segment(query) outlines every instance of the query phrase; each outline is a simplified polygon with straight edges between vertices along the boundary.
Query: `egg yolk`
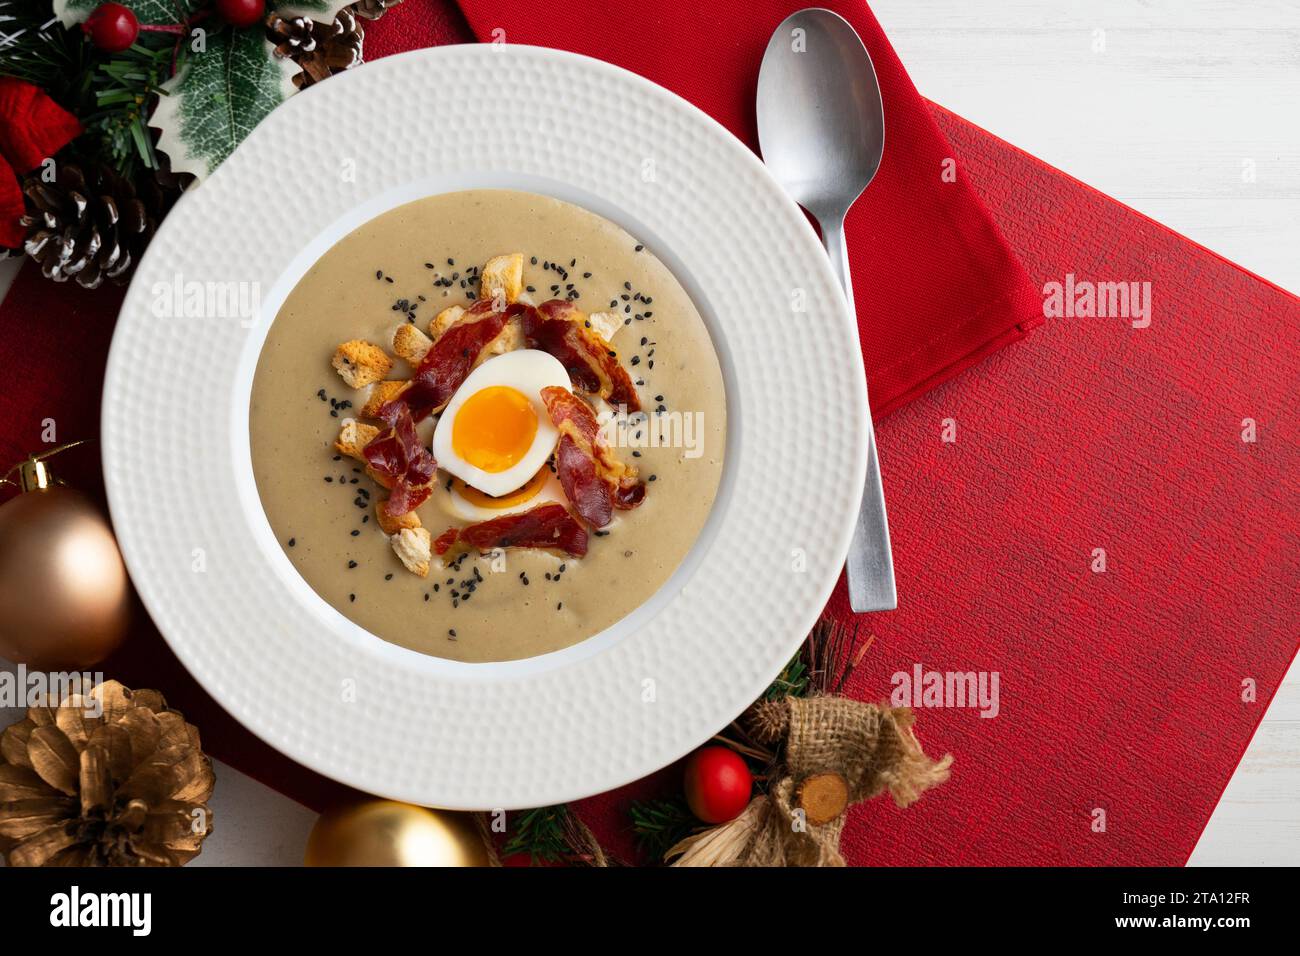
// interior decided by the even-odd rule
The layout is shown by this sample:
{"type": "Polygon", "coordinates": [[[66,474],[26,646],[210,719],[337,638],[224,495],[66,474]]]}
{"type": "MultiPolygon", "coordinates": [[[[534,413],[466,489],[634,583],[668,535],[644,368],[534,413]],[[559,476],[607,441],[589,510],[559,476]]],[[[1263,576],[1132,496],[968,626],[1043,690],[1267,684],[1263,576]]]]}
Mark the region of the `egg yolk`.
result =
{"type": "Polygon", "coordinates": [[[538,419],[532,404],[524,394],[509,386],[498,385],[485,388],[468,397],[457,412],[452,431],[452,446],[457,455],[471,465],[490,473],[499,473],[515,465],[530,450],[538,428],[538,419]]]}

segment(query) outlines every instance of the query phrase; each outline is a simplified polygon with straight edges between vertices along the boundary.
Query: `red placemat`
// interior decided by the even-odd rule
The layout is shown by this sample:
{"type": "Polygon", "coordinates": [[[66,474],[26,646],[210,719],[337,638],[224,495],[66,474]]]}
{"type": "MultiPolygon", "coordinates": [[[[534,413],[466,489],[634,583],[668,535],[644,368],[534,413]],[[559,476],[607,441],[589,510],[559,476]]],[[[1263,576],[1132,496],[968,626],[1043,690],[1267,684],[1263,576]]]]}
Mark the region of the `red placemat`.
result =
{"type": "MultiPolygon", "coordinates": [[[[1183,863],[1296,649],[1298,560],[1297,434],[1286,404],[1300,378],[1298,300],[937,108],[964,183],[981,197],[1036,285],[1066,279],[1152,281],[1154,309],[1149,329],[1107,319],[1054,319],[1028,339],[919,399],[878,425],[902,601],[899,612],[865,619],[878,638],[849,690],[857,697],[885,697],[893,673],[913,669],[999,671],[1000,713],[988,720],[973,710],[922,710],[917,729],[930,752],[956,755],[954,779],[904,813],[881,800],[853,812],[843,842],[851,863],[1183,863]],[[1258,421],[1259,441],[1240,441],[1243,418],[1258,421]],[[1107,549],[1107,573],[1092,573],[1093,548],[1107,549]],[[1259,685],[1255,704],[1240,701],[1245,677],[1259,685]],[[941,441],[945,418],[956,425],[957,442],[941,441]],[[1092,831],[1096,809],[1106,810],[1106,833],[1092,831]]],[[[0,451],[6,461],[37,446],[43,418],[55,417],[63,439],[97,432],[97,402],[116,295],[50,288],[26,269],[0,311],[0,358],[23,357],[33,385],[0,393],[0,451]]],[[[209,751],[314,807],[331,802],[342,788],[290,762],[253,738],[196,686],[142,616],[131,644],[105,668],[131,685],[159,687],[201,727],[209,751]]],[[[408,0],[368,31],[368,56],[456,36],[456,14],[425,0],[408,0]]],[[[585,819],[610,847],[630,856],[624,809],[629,798],[674,787],[671,770],[578,806],[585,819]]],[[[729,50],[771,30],[753,13],[719,33],[695,10],[686,26],[729,50]]],[[[610,44],[604,58],[619,62],[650,42],[630,35],[610,44]]],[[[85,487],[99,482],[95,462],[74,463],[65,473],[85,487]]],[[[680,39],[666,17],[652,34],[655,44],[680,39]]],[[[568,20],[556,16],[551,26],[559,45],[568,20]]],[[[831,606],[843,612],[842,587],[831,606]]]]}

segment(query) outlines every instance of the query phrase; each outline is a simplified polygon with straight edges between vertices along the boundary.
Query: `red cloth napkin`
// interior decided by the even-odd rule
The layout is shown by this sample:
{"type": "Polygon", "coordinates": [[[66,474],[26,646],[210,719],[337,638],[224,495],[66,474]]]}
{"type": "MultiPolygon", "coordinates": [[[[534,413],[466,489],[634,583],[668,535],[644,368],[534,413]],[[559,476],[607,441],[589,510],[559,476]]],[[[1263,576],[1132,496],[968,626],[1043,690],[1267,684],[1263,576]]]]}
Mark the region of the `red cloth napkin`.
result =
{"type": "MultiPolygon", "coordinates": [[[[1042,301],[965,176],[944,179],[945,163],[953,160],[952,150],[867,6],[859,0],[824,4],[853,23],[871,54],[883,95],[887,145],[877,177],[848,214],[847,231],[863,355],[873,413],[882,417],[1014,341],[1042,322],[1042,301]]],[[[461,0],[460,5],[480,41],[490,42],[504,30],[505,42],[556,47],[613,62],[659,83],[703,109],[757,151],[754,99],[760,62],[771,33],[786,16],[805,5],[793,0],[717,0],[705,5],[678,0],[633,4],[599,0],[567,0],[562,6],[527,0],[461,0]]]]}
{"type": "MultiPolygon", "coordinates": [[[[879,700],[889,693],[892,675],[924,667],[1000,672],[1000,715],[980,718],[977,710],[922,709],[917,730],[930,753],[953,752],[954,778],[905,812],[882,799],[852,811],[842,848],[851,864],[1176,863],[1184,862],[1293,656],[1300,632],[1300,438],[1291,410],[1300,375],[1300,303],[1294,298],[949,114],[929,106],[967,188],[981,198],[1037,288],[1071,273],[1096,281],[1151,280],[1156,308],[1150,329],[1134,330],[1123,320],[1053,319],[1020,347],[994,357],[882,421],[879,432],[900,583],[900,611],[864,618],[877,638],[849,689],[855,697],[879,700]],[[1259,441],[1240,441],[1243,417],[1258,422],[1259,441]],[[1108,550],[1108,571],[1089,570],[1094,547],[1108,550]],[[958,427],[955,444],[940,441],[945,419],[958,427]],[[1242,680],[1254,680],[1258,697],[1242,701],[1242,680]],[[1094,832],[1095,811],[1106,810],[1106,832],[1094,832]]],[[[58,422],[60,440],[98,434],[98,398],[111,323],[121,296],[52,286],[27,269],[0,310],[0,367],[26,370],[22,387],[0,390],[0,461],[38,447],[43,418],[58,422]]],[[[202,729],[206,748],[267,783],[317,808],[336,800],[345,789],[288,761],[256,739],[214,704],[172,656],[145,617],[107,673],[135,685],[161,688],[202,729]]],[[[723,29],[696,11],[604,11],[608,45],[596,53],[642,70],[655,57],[661,70],[701,73],[679,51],[705,43],[716,64],[736,62],[736,48],[753,50],[753,70],[715,74],[719,91],[749,76],[750,91],[714,96],[747,103],[763,40],[786,10],[753,5],[723,29]]],[[[456,10],[442,0],[408,0],[368,29],[367,56],[468,38],[456,10]]],[[[609,848],[632,857],[625,806],[631,798],[674,791],[675,768],[579,805],[582,815],[609,848]]],[[[594,5],[553,7],[553,42],[589,38],[594,5]]],[[[507,19],[515,0],[486,11],[489,0],[469,4],[479,30],[507,29],[507,40],[526,38],[507,19]]],[[[97,463],[69,456],[63,471],[82,488],[98,483],[97,463]]],[[[851,16],[884,73],[882,42],[866,14],[851,16]]],[[[881,286],[858,274],[860,307],[881,286]]],[[[841,586],[831,613],[846,613],[841,586]]]]}

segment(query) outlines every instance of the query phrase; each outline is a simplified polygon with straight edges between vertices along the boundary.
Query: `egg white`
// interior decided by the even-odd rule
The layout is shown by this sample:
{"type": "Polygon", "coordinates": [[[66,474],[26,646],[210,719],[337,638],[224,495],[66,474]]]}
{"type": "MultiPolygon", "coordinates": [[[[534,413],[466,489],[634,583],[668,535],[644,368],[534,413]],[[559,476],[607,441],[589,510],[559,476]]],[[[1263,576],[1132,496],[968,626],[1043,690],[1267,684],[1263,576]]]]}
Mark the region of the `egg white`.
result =
{"type": "Polygon", "coordinates": [[[532,498],[512,506],[501,508],[485,508],[466,499],[455,487],[437,493],[436,500],[444,512],[454,518],[469,522],[480,522],[507,515],[524,512],[547,503],[567,504],[567,499],[559,480],[554,475],[550,475],[545,483],[532,498]]]}
{"type": "Polygon", "coordinates": [[[558,432],[551,422],[540,394],[542,388],[555,386],[569,389],[571,384],[564,366],[553,356],[540,350],[522,349],[509,352],[488,360],[471,372],[452,397],[440,416],[433,435],[432,452],[439,467],[487,495],[502,496],[522,486],[543,467],[558,442],[558,432]],[[486,388],[499,385],[514,388],[529,399],[538,418],[537,430],[529,450],[511,468],[495,473],[487,472],[468,462],[454,451],[452,438],[454,423],[461,407],[469,397],[486,388]]]}

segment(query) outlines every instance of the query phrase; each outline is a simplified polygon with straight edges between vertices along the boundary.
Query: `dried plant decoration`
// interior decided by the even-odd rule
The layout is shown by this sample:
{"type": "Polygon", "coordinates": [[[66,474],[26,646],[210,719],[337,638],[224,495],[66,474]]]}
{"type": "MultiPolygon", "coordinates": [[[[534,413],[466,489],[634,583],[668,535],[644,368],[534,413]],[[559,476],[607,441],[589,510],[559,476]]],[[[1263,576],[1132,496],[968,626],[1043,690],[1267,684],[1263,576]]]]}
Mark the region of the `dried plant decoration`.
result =
{"type": "Polygon", "coordinates": [[[211,828],[212,814],[207,805],[215,782],[210,760],[201,749],[198,730],[168,706],[160,693],[152,690],[132,691],[110,680],[84,694],[72,692],[57,703],[29,707],[26,717],[0,733],[0,852],[11,866],[178,866],[197,856],[211,828]]]}

